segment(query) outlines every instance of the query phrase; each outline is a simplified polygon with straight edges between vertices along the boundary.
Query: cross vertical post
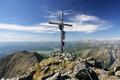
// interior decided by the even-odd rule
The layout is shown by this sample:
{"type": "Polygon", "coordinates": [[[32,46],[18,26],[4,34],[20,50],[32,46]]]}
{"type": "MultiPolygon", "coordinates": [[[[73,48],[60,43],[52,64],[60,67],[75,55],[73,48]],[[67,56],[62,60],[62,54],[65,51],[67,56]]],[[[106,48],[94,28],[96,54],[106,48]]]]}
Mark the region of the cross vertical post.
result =
{"type": "Polygon", "coordinates": [[[61,12],[61,22],[60,23],[54,22],[49,22],[49,24],[52,24],[60,26],[59,27],[60,32],[61,30],[61,47],[60,51],[61,49],[61,54],[65,53],[64,52],[64,48],[65,42],[64,43],[65,38],[65,34],[66,32],[64,30],[64,26],[73,26],[70,24],[64,24],[64,14],[65,13],[61,12]]]}

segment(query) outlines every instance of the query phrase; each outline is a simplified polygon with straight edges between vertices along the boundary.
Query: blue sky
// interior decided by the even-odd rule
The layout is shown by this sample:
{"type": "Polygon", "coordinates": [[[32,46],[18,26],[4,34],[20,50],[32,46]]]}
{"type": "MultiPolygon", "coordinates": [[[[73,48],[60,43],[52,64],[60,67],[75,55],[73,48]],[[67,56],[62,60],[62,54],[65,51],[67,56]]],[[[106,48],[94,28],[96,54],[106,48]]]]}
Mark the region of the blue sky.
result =
{"type": "Polygon", "coordinates": [[[60,32],[57,26],[48,24],[48,23],[50,20],[55,21],[59,19],[58,16],[59,15],[61,10],[64,11],[65,15],[65,22],[73,25],[73,27],[66,27],[65,30],[67,32],[66,36],[66,40],[77,40],[102,39],[107,39],[120,38],[120,23],[119,25],[120,17],[120,9],[119,11],[120,5],[120,1],[118,0],[0,0],[0,41],[50,41],[59,40],[60,36],[60,32]]]}

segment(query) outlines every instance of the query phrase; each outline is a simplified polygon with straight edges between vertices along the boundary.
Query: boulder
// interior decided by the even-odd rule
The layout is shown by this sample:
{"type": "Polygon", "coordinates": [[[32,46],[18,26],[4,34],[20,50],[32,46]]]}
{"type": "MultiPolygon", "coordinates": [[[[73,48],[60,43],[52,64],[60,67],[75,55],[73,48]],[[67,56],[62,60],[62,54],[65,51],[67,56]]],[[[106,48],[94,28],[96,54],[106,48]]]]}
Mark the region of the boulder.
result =
{"type": "Polygon", "coordinates": [[[118,72],[115,72],[115,75],[118,77],[120,77],[120,71],[116,71],[118,72]]]}

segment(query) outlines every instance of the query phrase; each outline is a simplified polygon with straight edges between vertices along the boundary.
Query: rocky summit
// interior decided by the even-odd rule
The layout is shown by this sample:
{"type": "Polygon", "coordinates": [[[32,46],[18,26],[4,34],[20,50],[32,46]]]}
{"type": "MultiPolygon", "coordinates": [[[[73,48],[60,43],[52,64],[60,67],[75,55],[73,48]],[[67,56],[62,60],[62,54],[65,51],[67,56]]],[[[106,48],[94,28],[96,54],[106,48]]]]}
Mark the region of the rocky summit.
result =
{"type": "Polygon", "coordinates": [[[118,69],[116,72],[115,74],[115,72],[102,69],[102,67],[98,65],[101,63],[92,58],[88,58],[84,59],[76,57],[76,58],[72,56],[69,54],[62,54],[62,55],[51,57],[47,59],[43,59],[41,62],[36,64],[35,67],[34,71],[30,72],[30,74],[21,78],[18,79],[21,80],[118,80],[120,79],[119,75],[120,73],[118,69]]]}
{"type": "Polygon", "coordinates": [[[9,79],[13,78],[17,78],[28,74],[30,70],[33,70],[34,69],[34,65],[42,60],[43,58],[41,55],[35,52],[21,51],[19,52],[17,52],[13,54],[8,55],[8,56],[1,59],[0,60],[0,78],[8,79],[9,77],[9,79]]]}

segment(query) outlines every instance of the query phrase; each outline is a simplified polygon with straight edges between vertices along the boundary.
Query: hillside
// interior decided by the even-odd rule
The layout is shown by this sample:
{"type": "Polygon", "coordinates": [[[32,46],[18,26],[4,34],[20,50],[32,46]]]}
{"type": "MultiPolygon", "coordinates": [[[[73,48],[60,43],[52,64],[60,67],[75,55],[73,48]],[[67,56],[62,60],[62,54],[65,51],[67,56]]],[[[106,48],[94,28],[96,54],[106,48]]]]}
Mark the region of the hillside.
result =
{"type": "Polygon", "coordinates": [[[10,78],[19,77],[27,74],[27,73],[30,69],[34,68],[34,65],[43,59],[43,57],[37,53],[36,52],[32,52],[22,51],[21,52],[17,52],[9,55],[1,59],[0,60],[0,78],[4,78],[2,77],[6,78],[10,78]]]}

